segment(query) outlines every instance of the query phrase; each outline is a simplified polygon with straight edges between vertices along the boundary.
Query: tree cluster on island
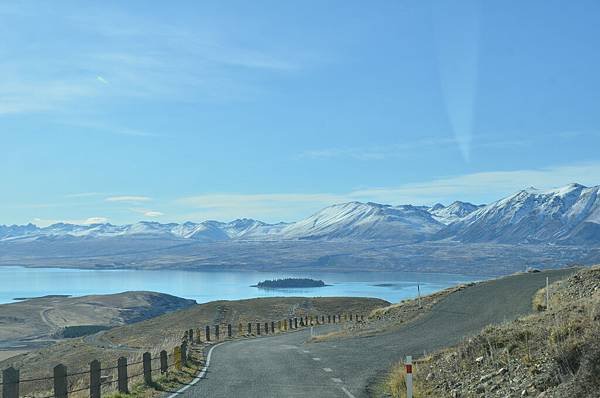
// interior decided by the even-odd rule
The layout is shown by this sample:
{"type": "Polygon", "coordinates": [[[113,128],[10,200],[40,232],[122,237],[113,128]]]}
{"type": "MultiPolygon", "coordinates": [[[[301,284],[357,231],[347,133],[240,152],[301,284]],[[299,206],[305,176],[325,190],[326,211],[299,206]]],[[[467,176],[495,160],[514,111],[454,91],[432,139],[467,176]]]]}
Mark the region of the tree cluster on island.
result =
{"type": "Polygon", "coordinates": [[[319,287],[323,287],[327,285],[321,280],[316,280],[308,278],[285,278],[283,279],[266,280],[258,283],[255,287],[262,288],[296,288],[319,287]]]}

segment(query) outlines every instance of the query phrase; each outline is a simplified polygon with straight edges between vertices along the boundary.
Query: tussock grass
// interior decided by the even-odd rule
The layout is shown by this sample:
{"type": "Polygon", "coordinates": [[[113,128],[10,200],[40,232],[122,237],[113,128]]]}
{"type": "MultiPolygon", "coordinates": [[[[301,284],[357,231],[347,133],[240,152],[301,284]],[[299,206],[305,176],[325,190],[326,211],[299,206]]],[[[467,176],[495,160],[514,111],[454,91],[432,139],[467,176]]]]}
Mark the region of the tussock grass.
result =
{"type": "MultiPolygon", "coordinates": [[[[512,396],[526,391],[525,395],[536,396],[542,392],[548,397],[573,397],[596,396],[600,388],[600,306],[600,266],[583,270],[560,282],[550,285],[550,303],[549,308],[504,324],[487,326],[477,335],[466,340],[454,347],[431,354],[430,358],[416,363],[413,367],[415,388],[424,396],[512,396]]],[[[385,385],[389,396],[402,397],[404,387],[402,366],[397,365],[388,373],[385,385]]],[[[545,302],[545,289],[540,289],[532,299],[532,304],[536,310],[545,302]]]]}
{"type": "MultiPolygon", "coordinates": [[[[405,398],[407,389],[406,384],[406,374],[404,362],[399,362],[393,366],[386,378],[384,384],[384,393],[394,398],[405,398]]],[[[421,381],[427,375],[423,376],[417,369],[422,368],[422,366],[416,366],[418,362],[419,364],[425,363],[428,359],[417,361],[413,367],[413,397],[416,398],[430,397],[431,392],[427,388],[421,381]]]]}

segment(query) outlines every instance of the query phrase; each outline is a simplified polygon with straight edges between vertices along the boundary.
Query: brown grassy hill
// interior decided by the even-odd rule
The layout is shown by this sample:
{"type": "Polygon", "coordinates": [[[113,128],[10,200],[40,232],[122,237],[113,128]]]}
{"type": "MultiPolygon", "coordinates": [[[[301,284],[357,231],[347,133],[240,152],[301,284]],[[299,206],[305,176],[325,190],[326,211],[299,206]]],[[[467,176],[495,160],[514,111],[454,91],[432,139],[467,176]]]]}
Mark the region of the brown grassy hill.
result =
{"type": "Polygon", "coordinates": [[[162,314],[194,305],[195,301],[164,294],[152,292],[138,291],[107,295],[93,295],[77,297],[46,297],[30,299],[14,303],[0,305],[0,341],[7,347],[9,342],[28,342],[59,337],[65,327],[88,326],[93,325],[111,327],[139,321],[162,314]]]}
{"type": "MultiPolygon", "coordinates": [[[[0,369],[12,366],[21,370],[21,378],[35,378],[50,375],[54,366],[59,363],[66,365],[70,373],[85,370],[93,359],[101,360],[102,366],[114,366],[118,357],[125,356],[131,361],[138,361],[143,351],[147,350],[153,352],[153,357],[160,349],[166,349],[170,352],[174,346],[179,344],[184,330],[202,328],[207,325],[221,324],[224,331],[226,323],[232,323],[237,331],[237,323],[277,321],[292,316],[339,314],[345,313],[366,314],[377,308],[389,305],[387,301],[370,298],[317,298],[288,297],[284,298],[264,298],[234,301],[219,301],[198,305],[133,324],[117,327],[95,335],[61,341],[51,346],[5,360],[0,362],[0,369]]],[[[23,384],[23,391],[28,392],[51,388],[39,383],[34,386],[23,384]]]]}

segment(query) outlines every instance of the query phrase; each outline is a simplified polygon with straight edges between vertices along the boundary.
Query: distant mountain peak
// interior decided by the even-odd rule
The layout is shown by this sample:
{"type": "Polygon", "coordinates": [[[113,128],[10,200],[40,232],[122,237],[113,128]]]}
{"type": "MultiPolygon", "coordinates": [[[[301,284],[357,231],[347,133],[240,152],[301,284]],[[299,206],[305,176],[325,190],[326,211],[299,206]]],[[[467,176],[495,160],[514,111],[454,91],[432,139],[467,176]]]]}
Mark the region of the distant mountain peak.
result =
{"type": "Polygon", "coordinates": [[[438,203],[433,206],[395,205],[355,201],[335,204],[324,208],[304,219],[293,223],[270,224],[250,218],[241,218],[226,222],[210,220],[199,222],[170,223],[164,224],[154,221],[143,221],[126,225],[113,225],[109,223],[78,225],[62,222],[41,228],[30,223],[26,225],[0,226],[0,241],[23,242],[27,241],[54,242],[62,241],[75,242],[79,239],[107,238],[141,240],[191,240],[203,242],[211,242],[229,240],[278,240],[317,239],[328,240],[345,239],[414,241],[448,238],[466,242],[535,243],[600,243],[600,186],[588,187],[574,182],[558,188],[546,190],[531,188],[522,190],[487,205],[478,205],[457,200],[446,206],[438,203]]]}
{"type": "Polygon", "coordinates": [[[591,241],[600,242],[600,203],[599,186],[589,188],[579,184],[569,184],[562,187],[545,191],[540,190],[530,191],[523,190],[478,209],[440,233],[441,237],[453,237],[458,240],[470,242],[530,243],[543,242],[574,242],[591,241]]]}

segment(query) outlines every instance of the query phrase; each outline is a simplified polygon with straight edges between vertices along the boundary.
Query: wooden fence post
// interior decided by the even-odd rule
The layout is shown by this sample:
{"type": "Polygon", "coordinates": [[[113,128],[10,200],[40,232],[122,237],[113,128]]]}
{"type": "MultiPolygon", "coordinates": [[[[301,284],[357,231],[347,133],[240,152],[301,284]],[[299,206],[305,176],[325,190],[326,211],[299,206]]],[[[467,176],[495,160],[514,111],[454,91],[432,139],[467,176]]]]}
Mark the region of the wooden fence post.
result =
{"type": "Polygon", "coordinates": [[[271,331],[274,335],[275,331],[275,322],[273,321],[271,321],[271,331]]]}
{"type": "Polygon", "coordinates": [[[217,342],[220,338],[220,330],[219,325],[215,325],[215,338],[217,342]]]}
{"type": "Polygon", "coordinates": [[[205,341],[209,342],[210,340],[210,326],[207,325],[205,328],[205,341]]]}
{"type": "Polygon", "coordinates": [[[181,348],[180,346],[176,346],[173,350],[173,354],[175,366],[176,369],[180,371],[182,370],[181,352],[181,348]]]}
{"type": "Polygon", "coordinates": [[[230,324],[228,324],[227,328],[228,338],[232,338],[232,325],[230,324]]]}
{"type": "Polygon", "coordinates": [[[189,330],[188,334],[190,343],[194,344],[194,331],[193,329],[189,329],[189,330]]]}
{"type": "Polygon", "coordinates": [[[67,374],[67,370],[66,366],[60,364],[55,366],[53,371],[54,381],[54,398],[67,398],[68,394],[67,374]]]}
{"type": "Polygon", "coordinates": [[[325,322],[325,317],[323,314],[321,317],[321,323],[324,324],[325,322]]]}
{"type": "Polygon", "coordinates": [[[251,335],[252,326],[250,322],[247,325],[247,331],[248,335],[251,335]]]}
{"type": "Polygon", "coordinates": [[[202,329],[198,328],[196,330],[196,344],[201,344],[202,340],[201,342],[201,330],[202,329]]]}
{"type": "Polygon", "coordinates": [[[2,371],[2,377],[3,387],[2,385],[3,398],[19,398],[19,390],[20,370],[10,367],[2,371]]]}
{"type": "Polygon", "coordinates": [[[293,326],[293,322],[292,318],[290,318],[288,319],[289,323],[289,329],[291,330],[293,326]]]}
{"type": "Polygon", "coordinates": [[[167,373],[168,369],[168,356],[166,351],[164,350],[163,349],[160,353],[160,368],[161,374],[163,374],[167,373]]]}
{"type": "Polygon", "coordinates": [[[326,316],[328,317],[327,320],[328,318],[328,323],[331,323],[331,315],[326,316]]]}
{"type": "Polygon", "coordinates": [[[127,362],[127,358],[123,357],[119,357],[117,362],[118,378],[118,390],[120,393],[127,394],[129,393],[128,386],[128,379],[127,362]]]}
{"type": "Polygon", "coordinates": [[[188,354],[188,347],[187,342],[184,341],[181,345],[180,351],[181,353],[181,360],[182,366],[185,366],[187,364],[188,354]]]}
{"type": "Polygon", "coordinates": [[[241,322],[238,325],[238,335],[241,335],[239,336],[243,335],[243,326],[241,322]]]}
{"type": "Polygon", "coordinates": [[[261,335],[261,325],[258,321],[256,324],[256,331],[257,335],[261,335]]]}
{"type": "Polygon", "coordinates": [[[300,319],[300,325],[301,327],[305,326],[304,318],[302,316],[300,319]]]}
{"type": "Polygon", "coordinates": [[[149,352],[144,352],[143,355],[143,374],[144,382],[147,386],[152,384],[152,380],[151,355],[149,352]]]}
{"type": "Polygon", "coordinates": [[[264,326],[265,330],[265,334],[268,334],[269,332],[269,326],[268,322],[265,322],[264,326]]]}
{"type": "Polygon", "coordinates": [[[97,360],[93,360],[90,364],[90,398],[100,398],[101,394],[101,363],[97,360]]]}
{"type": "Polygon", "coordinates": [[[280,332],[282,331],[282,324],[280,319],[278,322],[277,320],[277,327],[280,332]]]}
{"type": "Polygon", "coordinates": [[[298,327],[298,319],[296,318],[294,318],[294,329],[297,329],[298,327]]]}

